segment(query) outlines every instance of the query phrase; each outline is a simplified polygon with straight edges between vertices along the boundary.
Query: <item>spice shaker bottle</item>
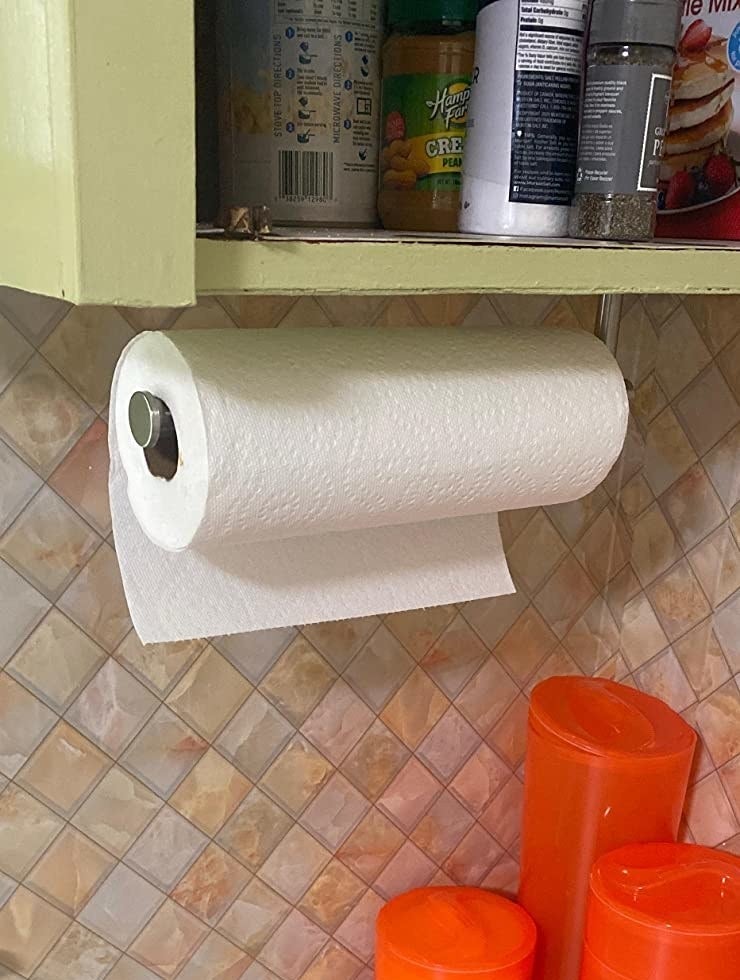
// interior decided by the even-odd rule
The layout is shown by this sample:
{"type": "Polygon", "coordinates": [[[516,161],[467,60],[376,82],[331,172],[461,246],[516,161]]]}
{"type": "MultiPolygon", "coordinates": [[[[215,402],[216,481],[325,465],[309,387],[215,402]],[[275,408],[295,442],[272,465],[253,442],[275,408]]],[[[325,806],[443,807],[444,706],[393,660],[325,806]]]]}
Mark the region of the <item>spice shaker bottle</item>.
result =
{"type": "Polygon", "coordinates": [[[576,193],[569,226],[573,237],[590,239],[647,240],[654,236],[660,159],[666,130],[672,76],[683,5],[682,0],[594,0],[587,58],[587,70],[576,180],[576,193]]]}

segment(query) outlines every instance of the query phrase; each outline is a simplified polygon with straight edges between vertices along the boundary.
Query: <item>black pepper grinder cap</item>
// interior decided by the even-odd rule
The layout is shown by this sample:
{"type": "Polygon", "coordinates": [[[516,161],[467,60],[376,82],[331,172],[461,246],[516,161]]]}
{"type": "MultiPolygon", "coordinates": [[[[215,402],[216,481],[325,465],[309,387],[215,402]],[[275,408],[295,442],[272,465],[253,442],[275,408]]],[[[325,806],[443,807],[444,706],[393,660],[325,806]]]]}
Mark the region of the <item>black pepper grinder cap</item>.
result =
{"type": "Polygon", "coordinates": [[[594,0],[589,39],[589,45],[631,43],[663,46],[675,49],[678,43],[683,9],[683,0],[594,0]]]}

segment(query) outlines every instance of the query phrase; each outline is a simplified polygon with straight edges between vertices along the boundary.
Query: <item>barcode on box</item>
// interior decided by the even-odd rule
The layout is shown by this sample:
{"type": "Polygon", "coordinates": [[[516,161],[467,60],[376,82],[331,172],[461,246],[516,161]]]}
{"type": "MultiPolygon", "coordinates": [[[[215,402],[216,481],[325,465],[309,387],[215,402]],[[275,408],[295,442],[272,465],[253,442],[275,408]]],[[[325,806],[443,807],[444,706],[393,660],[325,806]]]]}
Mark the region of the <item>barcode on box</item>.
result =
{"type": "Polygon", "coordinates": [[[296,201],[332,201],[334,193],[334,154],[330,152],[291,150],[283,150],[279,152],[278,169],[278,195],[280,199],[296,201]]]}

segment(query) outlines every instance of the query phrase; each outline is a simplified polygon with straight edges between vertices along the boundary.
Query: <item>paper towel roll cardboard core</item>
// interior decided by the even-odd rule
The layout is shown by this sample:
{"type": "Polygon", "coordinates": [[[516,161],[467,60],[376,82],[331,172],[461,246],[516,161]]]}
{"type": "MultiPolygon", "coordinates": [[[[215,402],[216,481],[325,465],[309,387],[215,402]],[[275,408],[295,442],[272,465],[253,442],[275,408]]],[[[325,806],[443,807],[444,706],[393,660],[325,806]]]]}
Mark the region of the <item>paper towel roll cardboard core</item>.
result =
{"type": "Polygon", "coordinates": [[[619,368],[601,343],[585,333],[524,328],[458,331],[419,328],[396,330],[239,330],[141,334],[123,352],[113,384],[111,410],[111,498],[116,544],[133,619],[142,640],[177,639],[393,611],[511,592],[495,515],[498,510],[564,502],[587,494],[604,478],[622,448],[627,422],[626,396],[619,368]],[[135,390],[147,390],[168,404],[178,433],[179,469],[170,482],[152,475],[128,428],[127,405],[135,390]]]}

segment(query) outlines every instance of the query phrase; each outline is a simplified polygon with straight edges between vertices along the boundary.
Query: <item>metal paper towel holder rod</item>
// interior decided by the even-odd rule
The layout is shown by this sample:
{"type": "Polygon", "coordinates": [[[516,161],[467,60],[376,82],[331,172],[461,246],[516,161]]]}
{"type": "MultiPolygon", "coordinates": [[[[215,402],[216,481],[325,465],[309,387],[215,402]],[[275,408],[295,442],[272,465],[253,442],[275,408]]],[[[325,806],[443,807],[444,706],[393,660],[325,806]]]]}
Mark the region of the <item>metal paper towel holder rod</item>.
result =
{"type": "MultiPolygon", "coordinates": [[[[130,429],[135,442],[144,450],[148,465],[154,474],[171,479],[177,468],[179,453],[176,430],[170,409],[163,400],[147,391],[136,391],[130,399],[128,414],[130,429]]],[[[606,294],[601,297],[597,319],[596,336],[604,342],[612,354],[616,355],[617,349],[623,300],[620,294],[606,294]]]]}

